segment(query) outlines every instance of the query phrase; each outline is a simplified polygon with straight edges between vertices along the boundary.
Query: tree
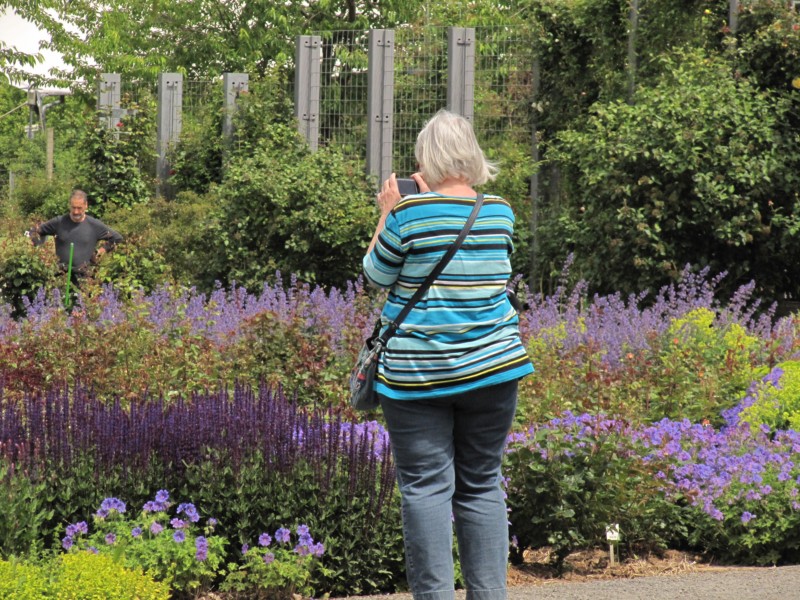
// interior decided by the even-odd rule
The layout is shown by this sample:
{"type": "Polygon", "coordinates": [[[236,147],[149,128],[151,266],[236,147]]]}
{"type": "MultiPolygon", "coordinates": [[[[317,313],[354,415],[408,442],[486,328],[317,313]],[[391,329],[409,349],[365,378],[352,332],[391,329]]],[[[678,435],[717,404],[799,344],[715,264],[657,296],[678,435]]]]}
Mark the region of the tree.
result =
{"type": "Polygon", "coordinates": [[[639,90],[632,105],[622,102],[597,103],[583,126],[561,132],[547,157],[562,166],[566,191],[562,210],[555,210],[556,219],[541,230],[545,252],[554,263],[569,250],[575,251],[575,266],[601,292],[633,292],[656,288],[678,278],[684,265],[709,266],[713,272],[729,271],[727,282],[732,290],[756,276],[763,296],[770,298],[799,293],[797,253],[800,248],[797,182],[798,135],[782,127],[792,106],[789,100],[760,90],[731,71],[729,62],[693,49],[663,59],[663,76],[657,85],[639,90]]]}
{"type": "Polygon", "coordinates": [[[43,46],[61,53],[68,68],[57,73],[61,77],[80,77],[90,80],[98,71],[124,72],[129,79],[169,71],[183,72],[190,77],[210,77],[225,72],[247,72],[253,75],[263,74],[270,66],[292,60],[295,36],[321,30],[390,27],[409,20],[419,9],[421,1],[382,0],[376,5],[368,0],[316,0],[309,2],[292,1],[276,3],[271,0],[116,0],[75,0],[66,3],[53,0],[34,2],[12,0],[6,4],[48,33],[52,39],[43,46]]]}

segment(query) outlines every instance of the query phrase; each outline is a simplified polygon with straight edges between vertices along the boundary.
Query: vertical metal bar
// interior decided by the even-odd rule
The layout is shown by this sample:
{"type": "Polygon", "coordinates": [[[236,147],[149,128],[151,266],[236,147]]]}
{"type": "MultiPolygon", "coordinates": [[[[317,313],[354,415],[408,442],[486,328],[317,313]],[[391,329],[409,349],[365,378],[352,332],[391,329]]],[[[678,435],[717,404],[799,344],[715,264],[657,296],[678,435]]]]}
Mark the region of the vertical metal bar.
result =
{"type": "Polygon", "coordinates": [[[450,27],[448,31],[448,77],[447,104],[448,110],[460,114],[468,120],[473,122],[474,112],[475,37],[475,28],[462,28],[450,27]]]}
{"type": "Polygon", "coordinates": [[[633,104],[633,98],[635,90],[637,66],[637,54],[636,50],[639,15],[639,0],[630,0],[628,41],[627,53],[628,83],[628,102],[633,104]]]}
{"type": "Polygon", "coordinates": [[[530,229],[531,241],[530,249],[531,255],[530,260],[531,270],[528,284],[532,289],[540,274],[538,233],[540,201],[539,176],[539,167],[540,155],[538,141],[538,111],[539,93],[541,81],[541,66],[538,56],[533,60],[532,71],[532,102],[533,108],[531,120],[532,146],[532,161],[536,170],[531,174],[530,183],[531,213],[530,229]]]}
{"type": "Polygon", "coordinates": [[[395,38],[393,30],[369,30],[368,84],[367,173],[377,176],[379,183],[389,177],[392,171],[394,66],[394,42],[395,38]]]}
{"type": "Polygon", "coordinates": [[[46,177],[48,181],[53,180],[54,147],[54,128],[50,127],[46,127],[46,177]]]}
{"type": "Polygon", "coordinates": [[[319,141],[319,117],[321,74],[321,55],[322,41],[320,36],[298,36],[296,45],[295,94],[295,115],[297,119],[298,129],[308,143],[311,150],[317,150],[319,141]]]}
{"type": "Polygon", "coordinates": [[[168,197],[168,188],[166,184],[170,174],[170,168],[167,155],[170,149],[179,139],[182,127],[182,118],[183,76],[178,73],[161,73],[158,80],[157,138],[157,166],[158,192],[168,197]]]}
{"type": "Polygon", "coordinates": [[[728,26],[731,35],[736,35],[738,27],[739,0],[729,0],[729,21],[728,26]]]}
{"type": "Polygon", "coordinates": [[[100,114],[100,123],[105,124],[107,128],[112,129],[118,125],[121,119],[122,114],[120,109],[121,89],[121,75],[117,73],[102,73],[98,85],[98,96],[97,109],[100,114]]]}
{"type": "Polygon", "coordinates": [[[223,109],[223,120],[222,131],[224,144],[226,149],[230,147],[233,139],[233,116],[236,110],[237,100],[240,94],[249,90],[249,75],[242,73],[223,73],[223,88],[224,92],[223,109]]]}

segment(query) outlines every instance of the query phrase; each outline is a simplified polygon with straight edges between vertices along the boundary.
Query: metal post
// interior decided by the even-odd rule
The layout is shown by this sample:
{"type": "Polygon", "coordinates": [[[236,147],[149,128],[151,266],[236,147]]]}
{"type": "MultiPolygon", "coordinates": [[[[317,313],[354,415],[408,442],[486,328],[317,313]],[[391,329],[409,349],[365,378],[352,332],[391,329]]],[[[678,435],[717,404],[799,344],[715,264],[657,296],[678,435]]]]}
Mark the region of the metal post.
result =
{"type": "Polygon", "coordinates": [[[538,99],[541,80],[541,66],[538,57],[534,59],[532,67],[532,102],[533,106],[531,127],[532,137],[532,160],[536,170],[531,175],[530,182],[531,216],[530,226],[531,242],[530,248],[531,256],[530,263],[531,269],[530,274],[529,285],[533,290],[536,279],[539,274],[539,254],[538,233],[540,200],[539,177],[539,167],[540,155],[538,141],[538,99]]]}
{"type": "Polygon", "coordinates": [[[475,34],[475,30],[471,28],[464,28],[450,27],[448,31],[448,79],[447,102],[448,110],[457,113],[472,122],[474,114],[475,34]]]}
{"type": "Polygon", "coordinates": [[[367,173],[377,177],[379,184],[390,176],[392,168],[393,128],[394,57],[394,30],[369,30],[368,89],[367,173]]]}
{"type": "Polygon", "coordinates": [[[633,98],[635,90],[637,66],[637,54],[636,49],[639,15],[639,0],[630,0],[628,43],[627,55],[628,79],[628,102],[633,104],[633,98]]]}
{"type": "Polygon", "coordinates": [[[224,117],[222,130],[225,146],[229,147],[232,142],[233,136],[233,116],[235,112],[238,98],[241,93],[246,93],[249,89],[249,75],[244,73],[223,73],[224,103],[224,117]]]}
{"type": "Polygon", "coordinates": [[[319,135],[319,114],[321,79],[321,55],[322,41],[320,36],[298,36],[296,44],[295,85],[295,114],[298,124],[298,129],[308,143],[312,151],[318,149],[319,135]]]}
{"type": "Polygon", "coordinates": [[[121,91],[121,76],[117,73],[102,73],[98,85],[98,96],[97,109],[100,114],[100,123],[105,124],[108,129],[113,129],[120,123],[122,112],[120,107],[121,91]]]}
{"type": "Polygon", "coordinates": [[[182,104],[183,76],[178,73],[161,73],[158,80],[157,136],[157,168],[158,190],[161,195],[169,196],[169,188],[166,184],[170,174],[170,167],[168,159],[168,153],[173,145],[179,141],[182,125],[182,104]]]}
{"type": "Polygon", "coordinates": [[[735,36],[738,28],[738,20],[739,4],[738,0],[729,0],[729,20],[728,27],[730,31],[730,34],[735,36]]]}
{"type": "Polygon", "coordinates": [[[53,176],[54,150],[54,128],[50,127],[46,127],[46,177],[48,181],[52,180],[53,176]]]}

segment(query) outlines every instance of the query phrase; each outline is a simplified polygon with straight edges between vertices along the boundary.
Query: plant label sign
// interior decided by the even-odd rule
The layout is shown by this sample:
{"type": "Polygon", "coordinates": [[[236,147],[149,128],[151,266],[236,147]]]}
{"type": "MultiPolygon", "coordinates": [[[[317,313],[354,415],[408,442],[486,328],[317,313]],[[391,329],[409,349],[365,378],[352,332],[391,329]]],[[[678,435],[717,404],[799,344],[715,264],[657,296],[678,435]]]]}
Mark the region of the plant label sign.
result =
{"type": "Polygon", "coordinates": [[[612,524],[606,528],[606,537],[609,542],[618,542],[620,539],[619,524],[612,524]]]}

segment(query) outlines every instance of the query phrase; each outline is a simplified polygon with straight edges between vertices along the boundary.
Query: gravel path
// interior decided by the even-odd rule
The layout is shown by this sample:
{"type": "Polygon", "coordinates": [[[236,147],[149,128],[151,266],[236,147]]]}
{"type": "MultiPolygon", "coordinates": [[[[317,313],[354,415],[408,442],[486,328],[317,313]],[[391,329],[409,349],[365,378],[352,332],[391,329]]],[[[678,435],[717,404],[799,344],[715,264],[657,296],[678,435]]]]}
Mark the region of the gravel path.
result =
{"type": "MultiPolygon", "coordinates": [[[[538,585],[522,585],[509,588],[508,600],[800,600],[800,565],[784,567],[742,568],[707,570],[689,573],[620,579],[599,580],[584,582],[549,582],[538,585]]],[[[412,600],[412,596],[406,593],[380,596],[359,597],[359,600],[412,600]]],[[[457,600],[465,600],[464,591],[456,594],[457,600]]]]}

